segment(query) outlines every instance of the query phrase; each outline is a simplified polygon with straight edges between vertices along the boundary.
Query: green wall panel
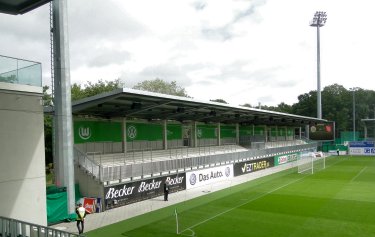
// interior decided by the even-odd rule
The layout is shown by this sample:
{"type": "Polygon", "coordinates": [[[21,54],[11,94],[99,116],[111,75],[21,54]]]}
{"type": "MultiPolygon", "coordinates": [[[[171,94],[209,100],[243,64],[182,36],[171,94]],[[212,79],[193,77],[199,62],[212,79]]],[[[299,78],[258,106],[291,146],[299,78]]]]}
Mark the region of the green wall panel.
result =
{"type": "Polygon", "coordinates": [[[126,129],[127,141],[143,141],[141,140],[149,141],[153,141],[162,140],[163,138],[163,129],[162,125],[158,124],[135,123],[127,123],[126,125],[126,129]]]}
{"type": "Polygon", "coordinates": [[[74,121],[74,143],[76,144],[90,142],[106,142],[104,141],[113,142],[122,142],[122,127],[120,122],[93,121],[74,121]]]}
{"type": "Polygon", "coordinates": [[[236,126],[228,125],[224,126],[222,126],[220,127],[221,133],[220,132],[221,138],[236,138],[236,126]]]}
{"type": "Polygon", "coordinates": [[[287,128],[287,136],[294,136],[294,128],[287,128]]]}
{"type": "Polygon", "coordinates": [[[197,125],[197,138],[200,139],[208,139],[217,138],[217,126],[215,125],[197,125]]]}
{"type": "Polygon", "coordinates": [[[179,124],[168,124],[167,127],[167,140],[171,140],[182,139],[182,126],[179,124]]]}
{"type": "Polygon", "coordinates": [[[264,135],[265,127],[263,126],[255,126],[254,129],[254,135],[264,135]]]}
{"type": "Polygon", "coordinates": [[[240,126],[239,129],[240,136],[252,136],[253,134],[253,126],[240,126]]]}

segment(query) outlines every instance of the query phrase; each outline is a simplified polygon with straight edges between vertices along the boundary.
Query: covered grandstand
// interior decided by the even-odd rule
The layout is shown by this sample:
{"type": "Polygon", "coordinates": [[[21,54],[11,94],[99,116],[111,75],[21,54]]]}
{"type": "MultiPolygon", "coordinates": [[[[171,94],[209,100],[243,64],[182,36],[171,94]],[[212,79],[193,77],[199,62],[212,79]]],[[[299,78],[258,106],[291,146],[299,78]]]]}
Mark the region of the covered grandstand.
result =
{"type": "MultiPolygon", "coordinates": [[[[149,195],[138,196],[133,200],[122,201],[114,200],[107,200],[109,191],[114,187],[128,187],[137,182],[150,180],[153,182],[171,177],[176,179],[184,176],[186,172],[254,160],[271,159],[280,155],[297,154],[301,152],[315,151],[317,147],[316,142],[307,142],[306,135],[309,126],[328,121],[320,119],[239,106],[234,106],[222,103],[198,101],[190,98],[173,96],[130,89],[118,89],[111,92],[98,95],[80,100],[73,103],[72,110],[74,117],[74,153],[76,168],[76,180],[80,185],[83,196],[99,197],[105,200],[104,208],[111,208],[133,202],[161,195],[160,191],[154,191],[149,195]]],[[[174,192],[186,188],[186,184],[175,187],[174,192]]]]}

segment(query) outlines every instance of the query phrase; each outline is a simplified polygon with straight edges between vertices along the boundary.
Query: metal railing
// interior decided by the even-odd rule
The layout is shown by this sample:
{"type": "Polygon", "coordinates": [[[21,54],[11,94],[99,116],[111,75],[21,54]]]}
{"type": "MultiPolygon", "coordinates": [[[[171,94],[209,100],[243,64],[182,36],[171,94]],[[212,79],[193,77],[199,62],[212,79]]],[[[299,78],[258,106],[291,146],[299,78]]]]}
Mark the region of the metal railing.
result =
{"type": "Polygon", "coordinates": [[[194,155],[189,153],[189,149],[185,148],[180,154],[178,149],[163,152],[170,152],[169,157],[165,154],[164,159],[155,159],[155,151],[150,153],[151,157],[146,160],[144,152],[140,153],[140,158],[136,158],[122,153],[119,157],[115,158],[115,155],[109,157],[110,162],[105,163],[105,157],[95,154],[90,158],[85,154],[75,149],[75,159],[79,166],[83,168],[90,174],[102,182],[118,181],[136,178],[137,177],[154,176],[161,175],[166,172],[177,172],[195,169],[210,166],[216,166],[228,163],[233,163],[246,160],[258,159],[260,158],[290,153],[305,151],[311,151],[316,150],[317,143],[310,143],[308,144],[294,145],[279,147],[273,147],[265,149],[253,149],[242,151],[231,150],[227,148],[226,152],[220,152],[216,153],[212,151],[210,147],[204,148],[196,148],[198,152],[194,155]],[[95,161],[95,155],[97,155],[99,160],[95,161]]]}
{"type": "Polygon", "coordinates": [[[74,234],[68,232],[47,227],[18,220],[4,217],[0,216],[0,236],[5,237],[79,237],[77,236],[83,237],[83,235],[74,234]]]}

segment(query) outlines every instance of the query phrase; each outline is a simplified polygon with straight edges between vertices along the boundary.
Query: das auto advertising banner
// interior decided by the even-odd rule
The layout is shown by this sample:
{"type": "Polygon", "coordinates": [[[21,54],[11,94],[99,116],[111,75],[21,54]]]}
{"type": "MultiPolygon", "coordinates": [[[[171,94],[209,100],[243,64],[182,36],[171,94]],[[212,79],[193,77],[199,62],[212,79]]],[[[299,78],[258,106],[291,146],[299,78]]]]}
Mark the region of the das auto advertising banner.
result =
{"type": "Polygon", "coordinates": [[[266,157],[268,158],[264,158],[243,162],[235,163],[234,166],[234,176],[237,176],[246,174],[265,169],[269,168],[274,166],[274,157],[266,157]]]}
{"type": "Polygon", "coordinates": [[[169,185],[169,193],[171,193],[186,189],[186,183],[185,181],[186,177],[185,173],[180,173],[178,174],[144,180],[137,181],[129,183],[117,184],[118,185],[108,186],[104,187],[104,197],[105,205],[106,209],[109,209],[133,203],[163,195],[163,186],[166,181],[169,185]]]}
{"type": "Polygon", "coordinates": [[[210,168],[202,170],[198,170],[189,172],[186,173],[186,189],[189,189],[199,187],[205,185],[211,184],[217,182],[231,179],[233,176],[233,165],[231,164],[229,165],[228,165],[217,167],[210,168]]]}

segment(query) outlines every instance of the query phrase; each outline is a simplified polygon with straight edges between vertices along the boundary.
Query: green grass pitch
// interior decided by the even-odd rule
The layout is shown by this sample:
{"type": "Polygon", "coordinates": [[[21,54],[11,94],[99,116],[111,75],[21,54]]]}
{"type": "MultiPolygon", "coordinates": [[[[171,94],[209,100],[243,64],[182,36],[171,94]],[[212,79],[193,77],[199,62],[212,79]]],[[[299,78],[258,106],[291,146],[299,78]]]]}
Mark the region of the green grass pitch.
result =
{"type": "Polygon", "coordinates": [[[191,236],[204,237],[211,236],[220,237],[239,236],[272,237],[314,237],[348,237],[375,236],[375,157],[344,156],[327,158],[325,169],[313,174],[298,174],[296,168],[284,171],[194,199],[92,231],[87,233],[88,237],[106,236],[113,237],[162,237],[191,236]],[[174,213],[174,209],[178,209],[179,225],[179,234],[176,233],[176,221],[174,213]]]}

